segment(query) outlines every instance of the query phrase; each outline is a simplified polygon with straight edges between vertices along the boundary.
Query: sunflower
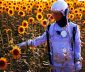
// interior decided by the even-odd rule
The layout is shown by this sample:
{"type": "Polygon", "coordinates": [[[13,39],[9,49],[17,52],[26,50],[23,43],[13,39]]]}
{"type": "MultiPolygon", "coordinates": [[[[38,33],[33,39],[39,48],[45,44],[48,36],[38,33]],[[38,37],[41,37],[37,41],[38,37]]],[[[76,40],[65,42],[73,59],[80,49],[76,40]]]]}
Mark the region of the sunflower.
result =
{"type": "Polygon", "coordinates": [[[79,9],[75,9],[74,12],[75,13],[79,13],[79,9]]]}
{"type": "Polygon", "coordinates": [[[85,25],[85,21],[83,21],[84,26],[85,25]]]}
{"type": "Polygon", "coordinates": [[[77,2],[77,6],[81,7],[81,1],[79,2],[77,2]]]}
{"type": "Polygon", "coordinates": [[[78,14],[81,20],[82,16],[82,13],[78,13],[78,14]]]}
{"type": "Polygon", "coordinates": [[[82,14],[85,14],[85,9],[83,9],[82,14]]]}
{"type": "Polygon", "coordinates": [[[51,16],[50,12],[48,15],[47,13],[47,18],[51,17],[51,16]]]}
{"type": "Polygon", "coordinates": [[[1,59],[0,57],[0,68],[1,70],[5,70],[7,67],[7,59],[2,57],[1,59]]]}
{"type": "Polygon", "coordinates": [[[28,18],[28,23],[34,23],[34,19],[35,18],[32,17],[28,18]]]}
{"type": "Polygon", "coordinates": [[[19,14],[22,18],[23,17],[25,16],[25,12],[21,10],[18,12],[18,16],[19,14]]]}
{"type": "Polygon", "coordinates": [[[74,14],[69,14],[68,17],[71,21],[72,20],[74,19],[74,14]]]}
{"type": "Polygon", "coordinates": [[[15,2],[12,4],[16,6],[18,4],[15,2]]]}
{"type": "Polygon", "coordinates": [[[41,25],[44,27],[48,26],[47,25],[47,19],[45,19],[41,21],[41,25]]]}
{"type": "Polygon", "coordinates": [[[54,22],[55,20],[53,16],[51,15],[49,20],[51,21],[49,22],[54,22]]]}
{"type": "Polygon", "coordinates": [[[8,5],[11,5],[13,3],[10,1],[9,0],[8,5]]]}
{"type": "Polygon", "coordinates": [[[25,4],[23,3],[25,2],[21,1],[18,0],[17,3],[19,5],[25,4]]]}
{"type": "Polygon", "coordinates": [[[0,8],[0,14],[4,13],[3,12],[2,8],[1,10],[0,8]]]}
{"type": "Polygon", "coordinates": [[[28,28],[28,22],[25,20],[23,20],[22,25],[24,28],[28,28]]]}
{"type": "Polygon", "coordinates": [[[84,7],[84,3],[82,1],[81,6],[82,7],[84,7]]]}
{"type": "Polygon", "coordinates": [[[13,2],[10,2],[10,5],[8,6],[13,7],[13,2]]]}
{"type": "Polygon", "coordinates": [[[39,8],[41,6],[38,4],[36,4],[36,8],[39,8]]]}
{"type": "Polygon", "coordinates": [[[73,7],[73,1],[69,1],[71,7],[72,5],[73,7]]]}
{"type": "Polygon", "coordinates": [[[42,13],[37,13],[36,17],[38,21],[40,21],[44,18],[43,17],[42,13]]]}
{"type": "Polygon", "coordinates": [[[0,1],[0,6],[3,2],[4,1],[0,1]]]}
{"type": "Polygon", "coordinates": [[[17,4],[15,7],[15,11],[19,11],[20,9],[20,8],[17,4]]]}
{"type": "Polygon", "coordinates": [[[84,12],[83,11],[83,7],[80,7],[79,10],[80,13],[84,12]]]}
{"type": "Polygon", "coordinates": [[[5,7],[5,12],[8,13],[9,8],[7,7],[5,7]]]}
{"type": "Polygon", "coordinates": [[[42,8],[38,8],[38,10],[37,8],[38,12],[41,12],[42,14],[43,10],[42,8]]]}
{"type": "Polygon", "coordinates": [[[47,7],[48,11],[50,9],[51,5],[50,6],[49,2],[46,2],[45,7],[47,7]]]}
{"type": "Polygon", "coordinates": [[[14,10],[12,9],[8,9],[8,14],[9,16],[13,16],[14,14],[14,10]]]}
{"type": "Polygon", "coordinates": [[[3,10],[4,12],[6,8],[4,7],[6,6],[3,6],[3,10]]]}
{"type": "Polygon", "coordinates": [[[3,2],[3,6],[8,6],[8,3],[4,1],[3,2]]]}
{"type": "Polygon", "coordinates": [[[47,11],[47,7],[45,5],[44,10],[45,11],[47,11]]]}
{"type": "Polygon", "coordinates": [[[13,56],[14,59],[19,59],[21,55],[21,50],[18,46],[14,46],[12,50],[10,51],[13,56]]]}
{"type": "Polygon", "coordinates": [[[32,11],[32,6],[28,5],[27,8],[27,13],[33,12],[32,11]]]}
{"type": "Polygon", "coordinates": [[[74,7],[77,6],[77,2],[74,2],[73,5],[74,7]]]}
{"type": "Polygon", "coordinates": [[[70,8],[69,6],[71,13],[74,13],[74,7],[72,5],[70,8]]]}
{"type": "Polygon", "coordinates": [[[69,1],[67,1],[68,6],[70,7],[71,6],[71,2],[69,1]]]}
{"type": "Polygon", "coordinates": [[[27,6],[24,6],[23,4],[22,9],[23,11],[27,11],[27,6]]]}
{"type": "Polygon", "coordinates": [[[75,18],[80,19],[82,18],[82,13],[76,13],[75,16],[75,18]]]}
{"type": "Polygon", "coordinates": [[[23,34],[24,34],[25,30],[23,26],[19,26],[18,29],[18,33],[23,34]]]}

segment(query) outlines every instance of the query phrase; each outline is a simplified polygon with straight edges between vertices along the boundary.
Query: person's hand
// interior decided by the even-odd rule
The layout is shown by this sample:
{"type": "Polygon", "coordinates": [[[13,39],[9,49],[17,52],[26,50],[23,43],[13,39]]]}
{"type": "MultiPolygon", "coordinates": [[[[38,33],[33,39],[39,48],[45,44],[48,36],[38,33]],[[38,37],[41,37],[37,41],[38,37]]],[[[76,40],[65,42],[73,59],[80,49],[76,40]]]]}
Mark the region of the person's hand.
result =
{"type": "Polygon", "coordinates": [[[20,46],[18,47],[26,46],[26,42],[23,42],[16,45],[20,46]]]}
{"type": "Polygon", "coordinates": [[[18,46],[22,49],[26,48],[27,46],[31,46],[32,44],[32,40],[28,40],[28,41],[23,42],[16,45],[18,46]]]}
{"type": "Polygon", "coordinates": [[[18,48],[20,48],[24,51],[26,48],[26,42],[23,42],[16,45],[20,47],[18,48]]]}
{"type": "Polygon", "coordinates": [[[76,71],[80,71],[82,69],[82,65],[81,61],[77,61],[75,64],[75,69],[76,71]]]}

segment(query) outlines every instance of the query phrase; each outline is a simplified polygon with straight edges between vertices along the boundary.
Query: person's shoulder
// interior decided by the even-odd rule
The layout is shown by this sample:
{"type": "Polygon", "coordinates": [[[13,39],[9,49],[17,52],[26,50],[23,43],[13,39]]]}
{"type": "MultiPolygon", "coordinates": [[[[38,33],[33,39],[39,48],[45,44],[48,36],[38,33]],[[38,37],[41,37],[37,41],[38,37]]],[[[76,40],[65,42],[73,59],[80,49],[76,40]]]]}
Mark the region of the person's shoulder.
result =
{"type": "Polygon", "coordinates": [[[76,27],[77,25],[77,24],[70,21],[69,24],[71,27],[76,27]]]}
{"type": "Polygon", "coordinates": [[[49,25],[52,26],[56,23],[52,23],[52,24],[49,25]]]}
{"type": "Polygon", "coordinates": [[[48,25],[51,30],[53,28],[55,23],[50,24],[48,25]]]}

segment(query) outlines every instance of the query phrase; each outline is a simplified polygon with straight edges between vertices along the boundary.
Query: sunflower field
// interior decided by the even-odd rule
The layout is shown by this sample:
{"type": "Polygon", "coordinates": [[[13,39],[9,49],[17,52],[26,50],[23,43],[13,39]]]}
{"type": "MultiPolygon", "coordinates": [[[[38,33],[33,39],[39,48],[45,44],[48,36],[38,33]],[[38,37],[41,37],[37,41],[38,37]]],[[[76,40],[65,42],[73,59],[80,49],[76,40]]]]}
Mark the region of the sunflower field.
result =
{"type": "MultiPolygon", "coordinates": [[[[30,39],[33,39],[38,36],[43,34],[43,33],[46,29],[46,27],[48,23],[48,18],[50,17],[49,25],[50,24],[51,24],[55,21],[52,15],[50,10],[52,3],[56,1],[57,0],[0,0],[0,72],[50,72],[52,68],[49,64],[47,47],[46,43],[37,47],[24,46],[26,47],[24,48],[20,48],[15,44],[17,44],[30,39]]],[[[69,14],[68,16],[69,20],[77,24],[78,24],[79,27],[81,32],[81,37],[82,43],[81,41],[82,52],[82,56],[84,60],[85,58],[85,39],[85,1],[71,0],[65,0],[67,3],[69,7],[69,14]]],[[[85,62],[83,59],[83,67],[81,71],[81,72],[85,72],[85,62]]]]}

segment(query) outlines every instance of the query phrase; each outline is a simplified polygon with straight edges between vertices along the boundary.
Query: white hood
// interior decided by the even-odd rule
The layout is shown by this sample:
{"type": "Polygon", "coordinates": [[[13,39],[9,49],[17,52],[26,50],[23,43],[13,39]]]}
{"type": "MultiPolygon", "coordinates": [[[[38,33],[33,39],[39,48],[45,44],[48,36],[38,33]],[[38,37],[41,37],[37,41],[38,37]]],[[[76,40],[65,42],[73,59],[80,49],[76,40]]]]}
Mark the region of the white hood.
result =
{"type": "Polygon", "coordinates": [[[65,17],[65,10],[69,8],[68,7],[67,3],[63,0],[59,0],[55,2],[54,2],[52,6],[51,7],[51,11],[55,12],[60,11],[65,17]]]}

